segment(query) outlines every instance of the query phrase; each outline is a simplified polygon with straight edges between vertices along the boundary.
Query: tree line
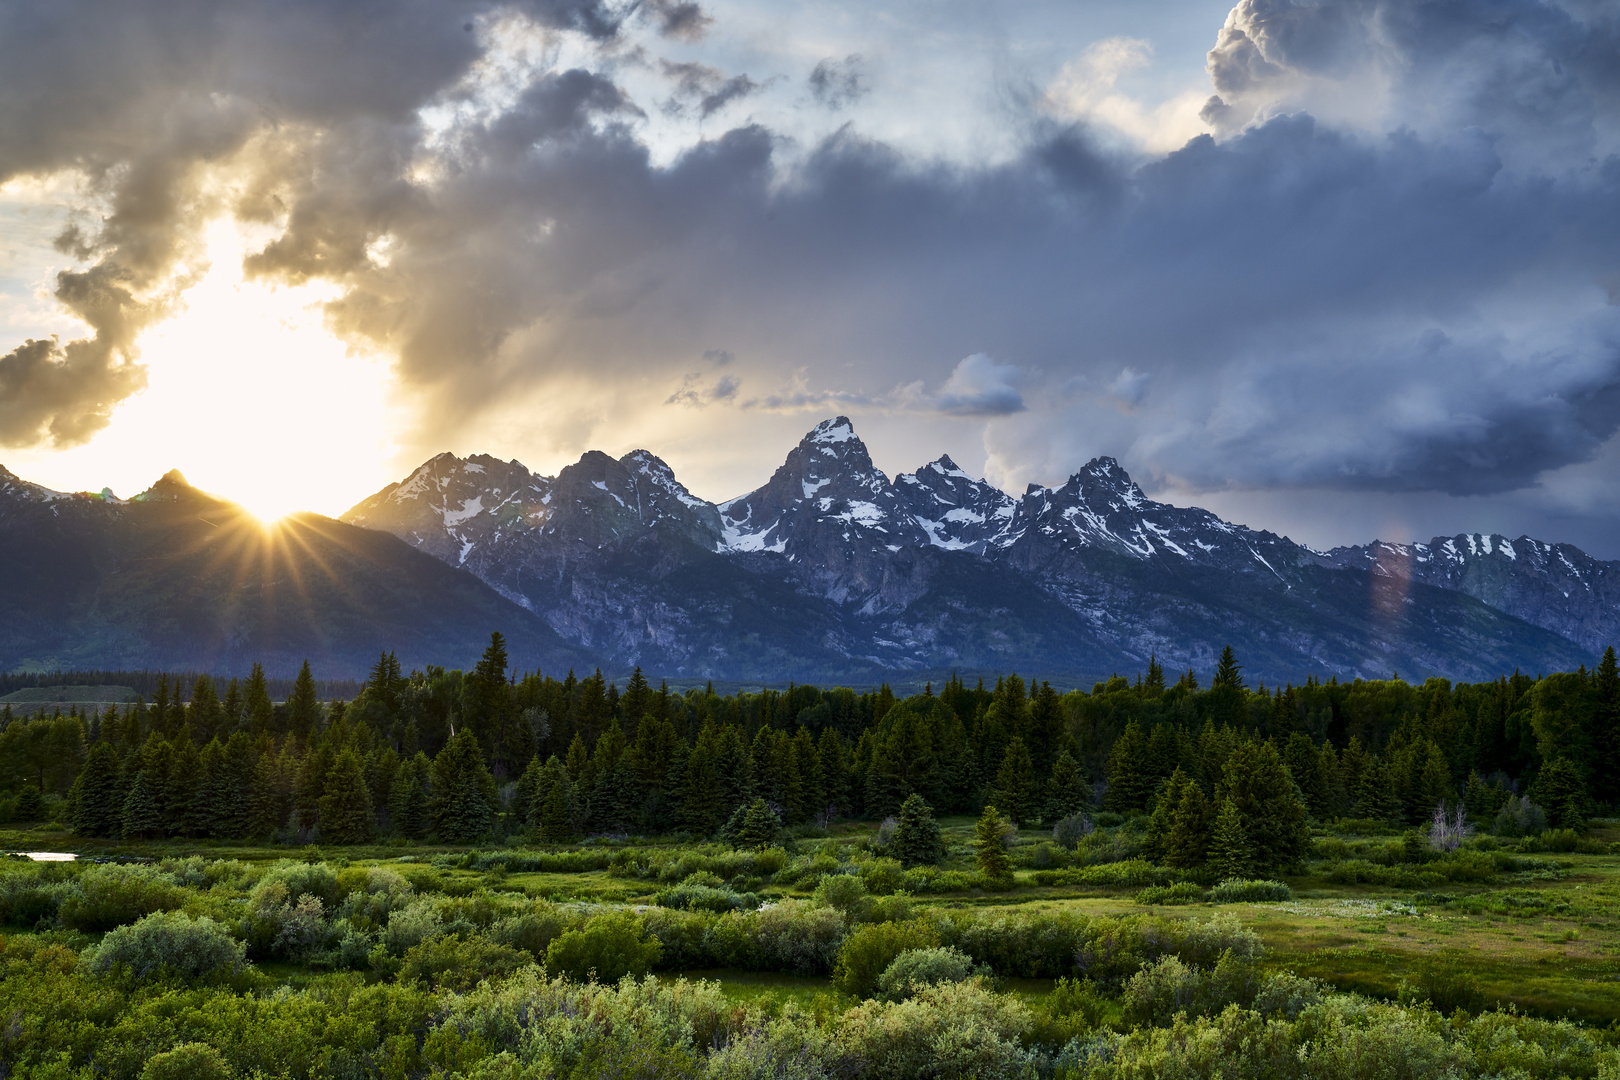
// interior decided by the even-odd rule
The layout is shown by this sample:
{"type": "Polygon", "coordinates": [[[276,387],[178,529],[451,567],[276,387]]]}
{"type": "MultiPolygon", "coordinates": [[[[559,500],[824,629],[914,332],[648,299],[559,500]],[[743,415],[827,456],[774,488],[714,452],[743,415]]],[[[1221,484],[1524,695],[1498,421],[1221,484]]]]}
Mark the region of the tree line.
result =
{"type": "Polygon", "coordinates": [[[622,688],[596,671],[583,679],[514,672],[498,633],[472,671],[402,671],[392,654],[383,654],[351,700],[323,700],[307,663],[282,702],[273,701],[262,667],[221,687],[204,674],[183,688],[165,676],[135,705],[22,719],[0,709],[0,809],[32,821],[58,796],[78,831],[94,836],[255,838],[346,843],[389,835],[463,842],[524,831],[558,843],[589,834],[718,833],[757,799],[784,825],[896,815],[913,794],[937,814],[978,814],[988,805],[1025,828],[1093,812],[1148,813],[1153,853],[1171,865],[1258,869],[1285,863],[1300,851],[1308,818],[1356,817],[1419,825],[1442,803],[1488,818],[1510,798],[1533,797],[1556,825],[1575,825],[1620,796],[1620,735],[1614,650],[1594,669],[1532,678],[1518,673],[1487,683],[1308,680],[1304,686],[1248,687],[1229,648],[1207,689],[1189,671],[1171,684],[1156,660],[1141,674],[1066,693],[1010,675],[971,685],[956,677],[903,699],[884,686],[863,692],[805,686],[721,695],[710,686],[677,693],[634,672],[622,688]]]}

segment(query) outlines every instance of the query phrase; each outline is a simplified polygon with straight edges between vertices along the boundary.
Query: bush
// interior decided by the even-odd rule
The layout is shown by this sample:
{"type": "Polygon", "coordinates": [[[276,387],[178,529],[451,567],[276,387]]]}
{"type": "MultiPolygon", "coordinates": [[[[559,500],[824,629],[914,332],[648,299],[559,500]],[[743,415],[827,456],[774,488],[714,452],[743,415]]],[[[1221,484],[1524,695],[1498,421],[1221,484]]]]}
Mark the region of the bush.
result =
{"type": "Polygon", "coordinates": [[[1459,1009],[1476,1014],[1486,1006],[1485,996],[1481,983],[1458,955],[1443,954],[1427,960],[1420,968],[1414,981],[1416,993],[1404,987],[1403,998],[1427,1000],[1435,1010],[1448,1016],[1459,1009]]]}
{"type": "Polygon", "coordinates": [[[970,982],[945,984],[922,989],[914,997],[898,1002],[867,1002],[849,1011],[837,1022],[837,1038],[852,1059],[850,1073],[872,1080],[913,1080],[917,1078],[974,1078],[978,1080],[1011,1080],[1033,1074],[1034,1055],[1020,1044],[1033,1023],[1029,1009],[1013,997],[994,994],[970,982]]]}
{"type": "Polygon", "coordinates": [[[174,885],[168,876],[149,866],[97,865],[89,868],[80,876],[73,891],[67,894],[61,905],[59,916],[67,927],[89,933],[103,932],[132,923],[153,912],[175,910],[184,905],[186,891],[174,885]]]}
{"type": "Polygon", "coordinates": [[[1576,851],[1580,841],[1580,835],[1573,829],[1566,828],[1543,831],[1539,837],[1539,844],[1543,851],[1559,853],[1570,853],[1576,851]]]}
{"type": "Polygon", "coordinates": [[[333,869],[324,862],[312,863],[284,861],[269,869],[260,880],[255,892],[272,888],[278,883],[285,889],[287,897],[296,898],[308,894],[319,898],[325,908],[335,908],[341,901],[342,895],[337,876],[333,869]]]}
{"type": "Polygon", "coordinates": [[[866,911],[870,908],[871,900],[870,894],[864,883],[859,877],[845,874],[834,874],[823,877],[816,887],[813,895],[816,902],[837,909],[852,921],[864,921],[866,911]]]}
{"type": "Polygon", "coordinates": [[[582,929],[567,931],[551,943],[546,952],[546,969],[554,975],[564,975],[579,981],[595,980],[605,983],[615,983],[627,974],[643,976],[660,960],[663,948],[657,938],[643,939],[641,926],[635,916],[623,911],[598,915],[590,919],[582,929]]]}
{"type": "Polygon", "coordinates": [[[1175,905],[1201,902],[1204,898],[1203,890],[1195,884],[1188,882],[1183,882],[1168,886],[1152,886],[1138,892],[1133,899],[1135,903],[1145,905],[1175,905]]]}
{"type": "Polygon", "coordinates": [[[1127,981],[1123,997],[1123,1017],[1127,1023],[1146,1025],[1169,1023],[1178,1012],[1196,1016],[1217,1014],[1229,1004],[1248,1005],[1254,1001],[1260,985],[1260,977],[1249,960],[1227,952],[1222,955],[1212,970],[1206,972],[1173,956],[1165,957],[1153,965],[1144,967],[1127,981]]]}
{"type": "Polygon", "coordinates": [[[41,920],[50,920],[56,917],[64,901],[75,892],[75,882],[63,879],[66,869],[48,864],[44,866],[29,866],[10,872],[0,873],[0,923],[32,927],[41,920]]]}
{"type": "Polygon", "coordinates": [[[1494,819],[1493,829],[1500,836],[1535,836],[1547,828],[1547,817],[1544,810],[1532,802],[1528,797],[1510,796],[1494,819]]]}
{"type": "Polygon", "coordinates": [[[421,982],[443,991],[466,992],[485,979],[506,976],[531,963],[531,957],[519,950],[476,935],[464,940],[460,935],[450,934],[425,941],[405,953],[399,976],[401,982],[421,982]]]}
{"type": "Polygon", "coordinates": [[[197,979],[240,971],[245,963],[245,947],[231,936],[226,927],[206,917],[193,920],[182,913],[154,913],[129,926],[120,927],[107,934],[99,945],[87,951],[86,958],[92,973],[103,974],[120,966],[142,979],[168,973],[187,979],[197,979]]]}
{"type": "Polygon", "coordinates": [[[1289,901],[1293,899],[1292,888],[1285,883],[1260,879],[1255,880],[1227,879],[1209,889],[1208,898],[1211,903],[1229,903],[1248,902],[1252,903],[1289,901]]]}
{"type": "Polygon", "coordinates": [[[748,917],[748,928],[756,947],[760,963],[769,970],[822,976],[832,971],[846,935],[844,919],[836,909],[797,900],[784,900],[759,910],[748,917]]]}
{"type": "Polygon", "coordinates": [[[904,875],[902,865],[898,860],[889,858],[879,858],[860,865],[859,872],[861,880],[869,892],[875,895],[886,895],[899,891],[904,883],[904,875]]]}
{"type": "Polygon", "coordinates": [[[919,920],[915,922],[866,924],[853,931],[845,938],[839,951],[833,974],[833,982],[841,991],[863,997],[871,996],[883,974],[900,954],[909,950],[931,948],[939,944],[939,933],[928,923],[919,920]]]}
{"type": "Polygon", "coordinates": [[[234,1075],[228,1064],[216,1049],[203,1043],[182,1043],[170,1050],[154,1055],[146,1064],[140,1074],[140,1080],[227,1080],[234,1075]]]}
{"type": "Polygon", "coordinates": [[[736,910],[749,910],[759,906],[760,898],[756,893],[740,893],[722,885],[712,885],[697,879],[702,878],[714,879],[714,874],[693,874],[674,888],[662,890],[655,894],[654,901],[658,906],[691,910],[700,910],[721,913],[736,910]]]}
{"type": "Polygon", "coordinates": [[[1318,980],[1300,977],[1287,972],[1280,972],[1264,977],[1251,1006],[1255,1012],[1268,1017],[1280,1015],[1292,1019],[1307,1009],[1319,1004],[1324,997],[1322,985],[1318,980]]]}
{"type": "Polygon", "coordinates": [[[961,982],[973,977],[975,973],[972,959],[958,950],[949,946],[906,950],[898,955],[883,972],[876,983],[876,996],[885,1001],[899,1001],[913,996],[923,988],[944,983],[961,982]]]}
{"type": "Polygon", "coordinates": [[[420,898],[391,913],[381,936],[382,945],[393,956],[403,956],[408,950],[443,932],[443,919],[437,903],[427,898],[420,898]]]}
{"type": "Polygon", "coordinates": [[[1094,830],[1094,826],[1084,813],[1077,813],[1062,818],[1055,823],[1053,829],[1053,840],[1062,847],[1070,851],[1075,850],[1081,841],[1094,830]]]}
{"type": "Polygon", "coordinates": [[[537,963],[543,963],[549,944],[569,928],[569,923],[562,913],[549,905],[538,905],[523,914],[500,919],[491,926],[488,935],[492,941],[524,951],[537,963]]]}

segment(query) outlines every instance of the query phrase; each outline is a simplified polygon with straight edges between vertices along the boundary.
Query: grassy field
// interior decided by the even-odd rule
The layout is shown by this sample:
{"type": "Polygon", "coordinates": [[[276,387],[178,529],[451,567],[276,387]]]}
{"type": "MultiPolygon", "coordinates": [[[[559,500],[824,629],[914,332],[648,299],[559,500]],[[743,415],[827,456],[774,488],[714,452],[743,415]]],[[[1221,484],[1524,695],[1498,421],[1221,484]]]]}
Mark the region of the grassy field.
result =
{"type": "MultiPolygon", "coordinates": [[[[1396,884],[1344,884],[1346,856],[1396,852],[1400,836],[1318,833],[1315,856],[1287,878],[1295,898],[1273,903],[1143,905],[1135,884],[1079,884],[1056,880],[1066,872],[1036,866],[1054,854],[1044,833],[1024,832],[1014,853],[1017,869],[1012,887],[989,889],[971,884],[911,896],[911,912],[1070,909],[1092,916],[1160,915],[1175,918],[1203,918],[1228,912],[1256,931],[1267,948],[1265,964],[1373,997],[1398,999],[1404,982],[1459,973],[1486,1005],[1511,1006],[1525,1013],[1605,1025],[1620,1021],[1620,862],[1619,827],[1600,821],[1573,852],[1535,851],[1515,856],[1524,868],[1493,872],[1483,881],[1438,881],[1421,867],[1387,872],[1408,879],[1396,884]]],[[[266,866],[283,859],[325,859],[343,867],[433,865],[449,892],[645,909],[673,882],[603,867],[574,871],[509,869],[538,850],[521,844],[479,851],[426,844],[310,849],[187,843],[140,844],[87,842],[53,825],[0,832],[0,846],[13,851],[70,851],[85,856],[203,857],[266,866]]],[[[718,980],[729,997],[775,1008],[790,1000],[808,1009],[834,992],[827,977],[701,968],[684,974],[718,980]]],[[[789,841],[786,857],[797,866],[821,856],[825,865],[867,867],[874,829],[858,822],[789,841]]],[[[543,850],[576,852],[602,863],[627,848],[673,859],[692,848],[633,838],[543,850]]],[[[732,879],[727,885],[769,899],[811,896],[816,876],[732,879]]],[[[971,877],[971,820],[942,821],[950,855],[945,866],[971,877]]],[[[1036,1001],[1053,986],[1049,979],[1003,979],[1002,987],[1036,1001]]],[[[299,966],[279,962],[264,969],[279,978],[293,978],[299,966]]],[[[1129,845],[1134,825],[1099,832],[1129,845]]],[[[1515,845],[1486,838],[1477,847],[1498,849],[1515,845]]],[[[872,876],[874,894],[884,890],[882,873],[872,876]]]]}

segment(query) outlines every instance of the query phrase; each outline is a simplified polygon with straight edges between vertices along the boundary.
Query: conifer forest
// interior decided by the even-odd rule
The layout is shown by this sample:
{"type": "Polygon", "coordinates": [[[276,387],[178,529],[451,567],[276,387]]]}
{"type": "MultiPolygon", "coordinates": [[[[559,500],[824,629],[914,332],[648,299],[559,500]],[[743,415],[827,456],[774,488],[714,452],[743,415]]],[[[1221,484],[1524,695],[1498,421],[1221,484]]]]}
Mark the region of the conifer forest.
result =
{"type": "Polygon", "coordinates": [[[1,834],[14,854],[0,866],[3,1075],[81,1077],[757,1077],[1604,1076],[1620,1068],[1620,826],[1620,680],[1612,648],[1592,668],[1473,684],[1400,680],[1250,685],[1230,648],[1209,680],[1160,668],[1068,690],[1015,675],[925,684],[917,693],[806,686],[734,690],[515,670],[498,633],[472,671],[408,671],[385,652],[362,684],[321,684],[306,663],[295,681],[144,672],[56,674],[0,703],[1,834]],[[94,681],[140,688],[123,704],[53,703],[48,681],[76,690],[94,681]]]}

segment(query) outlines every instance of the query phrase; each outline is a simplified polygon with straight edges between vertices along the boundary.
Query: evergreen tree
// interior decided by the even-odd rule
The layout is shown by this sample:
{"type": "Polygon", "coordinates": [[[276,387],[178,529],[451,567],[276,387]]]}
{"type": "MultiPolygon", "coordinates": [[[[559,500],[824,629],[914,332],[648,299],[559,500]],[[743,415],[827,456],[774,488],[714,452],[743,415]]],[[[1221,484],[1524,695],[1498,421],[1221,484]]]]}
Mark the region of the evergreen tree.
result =
{"type": "Polygon", "coordinates": [[[755,848],[767,846],[774,842],[780,830],[781,823],[777,814],[763,798],[756,797],[747,806],[739,808],[728,823],[725,833],[734,845],[741,848],[755,848]]]}
{"type": "Polygon", "coordinates": [[[936,865],[943,859],[945,851],[940,829],[929,804],[918,794],[913,793],[901,805],[897,825],[891,845],[895,857],[908,867],[920,865],[936,865]]]}
{"type": "Polygon", "coordinates": [[[1269,871],[1289,864],[1302,857],[1310,844],[1306,808],[1274,745],[1268,742],[1248,740],[1238,746],[1228,759],[1223,777],[1220,799],[1233,804],[1245,829],[1256,866],[1269,871]]]}
{"type": "Polygon", "coordinates": [[[1006,843],[1011,824],[993,805],[986,805],[976,825],[974,846],[977,865],[981,876],[991,880],[1009,880],[1012,876],[1011,864],[1006,851],[1006,843]]]}
{"type": "Polygon", "coordinates": [[[1545,765],[1532,786],[1531,795],[1535,803],[1545,810],[1551,828],[1583,830],[1592,811],[1590,799],[1579,769],[1566,758],[1556,758],[1545,765]]]}
{"type": "Polygon", "coordinates": [[[1615,649],[1607,647],[1593,679],[1595,705],[1592,724],[1593,762],[1592,792],[1599,801],[1612,804],[1620,800],[1620,672],[1617,668],[1615,649]]]}
{"type": "Polygon", "coordinates": [[[1255,868],[1255,854],[1240,810],[1236,802],[1229,798],[1223,801],[1214,822],[1207,862],[1208,867],[1219,880],[1235,879],[1247,879],[1253,876],[1255,868]]]}
{"type": "Polygon", "coordinates": [[[638,664],[634,670],[619,701],[619,712],[626,726],[638,726],[651,707],[652,703],[653,693],[638,664]]]}
{"type": "Polygon", "coordinates": [[[560,843],[573,840],[584,816],[577,799],[573,782],[566,769],[557,757],[551,756],[543,767],[537,786],[537,802],[533,812],[534,822],[544,840],[560,843]]]}
{"type": "Polygon", "coordinates": [[[1042,780],[1051,776],[1058,755],[1067,748],[1068,738],[1061,696],[1046,682],[1042,682],[1030,696],[1025,739],[1036,776],[1042,780]]]}
{"type": "Polygon", "coordinates": [[[1190,782],[1185,784],[1173,814],[1170,831],[1164,843],[1164,861],[1167,866],[1183,869],[1196,869],[1204,864],[1214,836],[1215,812],[1209,801],[1198,784],[1190,782]]]}
{"type": "Polygon", "coordinates": [[[211,678],[205,674],[198,677],[193,687],[188,717],[188,721],[193,737],[205,744],[217,735],[224,723],[224,715],[211,678]]]}
{"type": "Polygon", "coordinates": [[[484,761],[478,741],[470,729],[464,727],[445,747],[433,761],[432,773],[434,825],[440,839],[450,843],[471,843],[488,834],[493,826],[496,807],[496,785],[484,761]]]}
{"type": "Polygon", "coordinates": [[[270,838],[286,824],[291,807],[276,756],[267,749],[259,755],[254,767],[249,800],[246,835],[256,839],[270,838]]]}
{"type": "Polygon", "coordinates": [[[182,728],[175,736],[173,754],[168,773],[163,809],[167,820],[168,831],[176,835],[195,837],[204,835],[207,830],[207,807],[201,756],[187,726],[182,728]]]}
{"type": "Polygon", "coordinates": [[[123,837],[131,839],[151,839],[162,838],[164,831],[162,818],[147,771],[143,769],[136,773],[121,810],[121,830],[123,837]]]}
{"type": "Polygon", "coordinates": [[[1105,804],[1110,810],[1121,811],[1144,808],[1152,790],[1149,786],[1151,779],[1144,769],[1147,747],[1146,741],[1138,721],[1133,716],[1113,746],[1108,759],[1107,774],[1108,790],[1105,796],[1105,804]]]}
{"type": "Polygon", "coordinates": [[[1232,646],[1228,645],[1223,648],[1212,683],[1212,688],[1228,688],[1234,690],[1243,690],[1244,682],[1241,672],[1241,666],[1237,662],[1232,646]]]}
{"type": "Polygon", "coordinates": [[[309,662],[305,659],[295,680],[293,689],[287,703],[288,726],[292,734],[300,740],[308,739],[320,722],[320,705],[309,662]]]}
{"type": "Polygon", "coordinates": [[[853,810],[850,799],[850,772],[847,752],[843,740],[837,731],[830,727],[822,731],[817,744],[817,763],[822,792],[822,803],[817,812],[826,816],[828,823],[839,816],[851,814],[853,810]]]}
{"type": "Polygon", "coordinates": [[[1323,778],[1320,753],[1303,732],[1295,731],[1287,740],[1284,751],[1284,762],[1292,779],[1299,789],[1309,811],[1316,818],[1326,817],[1327,803],[1326,785],[1323,778]]]}
{"type": "Polygon", "coordinates": [[[991,798],[1005,808],[1012,819],[1019,826],[1032,825],[1038,821],[1041,803],[1040,792],[1030,755],[1021,737],[1014,737],[1009,743],[996,776],[995,788],[991,798]]]}
{"type": "Polygon", "coordinates": [[[389,802],[389,816],[393,827],[399,835],[412,839],[424,839],[432,829],[430,781],[433,769],[425,753],[419,751],[412,757],[401,760],[391,786],[389,802]]]}
{"type": "Polygon", "coordinates": [[[532,825],[538,802],[539,787],[544,766],[536,754],[531,759],[521,775],[513,786],[510,813],[513,820],[521,826],[532,825]]]}
{"type": "Polygon", "coordinates": [[[1154,807],[1148,821],[1145,840],[1146,853],[1152,860],[1161,861],[1167,856],[1169,838],[1173,828],[1175,813],[1180,804],[1185,787],[1191,782],[1184,772],[1178,768],[1163,782],[1154,802],[1154,807]]]}
{"type": "Polygon", "coordinates": [[[1076,813],[1082,813],[1091,806],[1093,793],[1078,764],[1066,746],[1059,753],[1053,764],[1046,791],[1046,798],[1043,819],[1050,821],[1057,821],[1076,813]]]}
{"type": "Polygon", "coordinates": [[[243,693],[243,713],[248,732],[255,738],[273,733],[275,725],[274,707],[269,694],[265,673],[261,664],[255,661],[243,693]]]}
{"type": "Polygon", "coordinates": [[[99,742],[92,747],[72,789],[71,801],[75,831],[85,836],[102,837],[115,837],[119,835],[125,794],[123,788],[120,763],[117,752],[109,742],[99,742]]]}
{"type": "Polygon", "coordinates": [[[366,781],[363,761],[352,747],[339,753],[334,760],[327,775],[319,805],[319,821],[322,839],[327,842],[342,844],[360,843],[370,838],[374,827],[372,800],[366,781]]]}

